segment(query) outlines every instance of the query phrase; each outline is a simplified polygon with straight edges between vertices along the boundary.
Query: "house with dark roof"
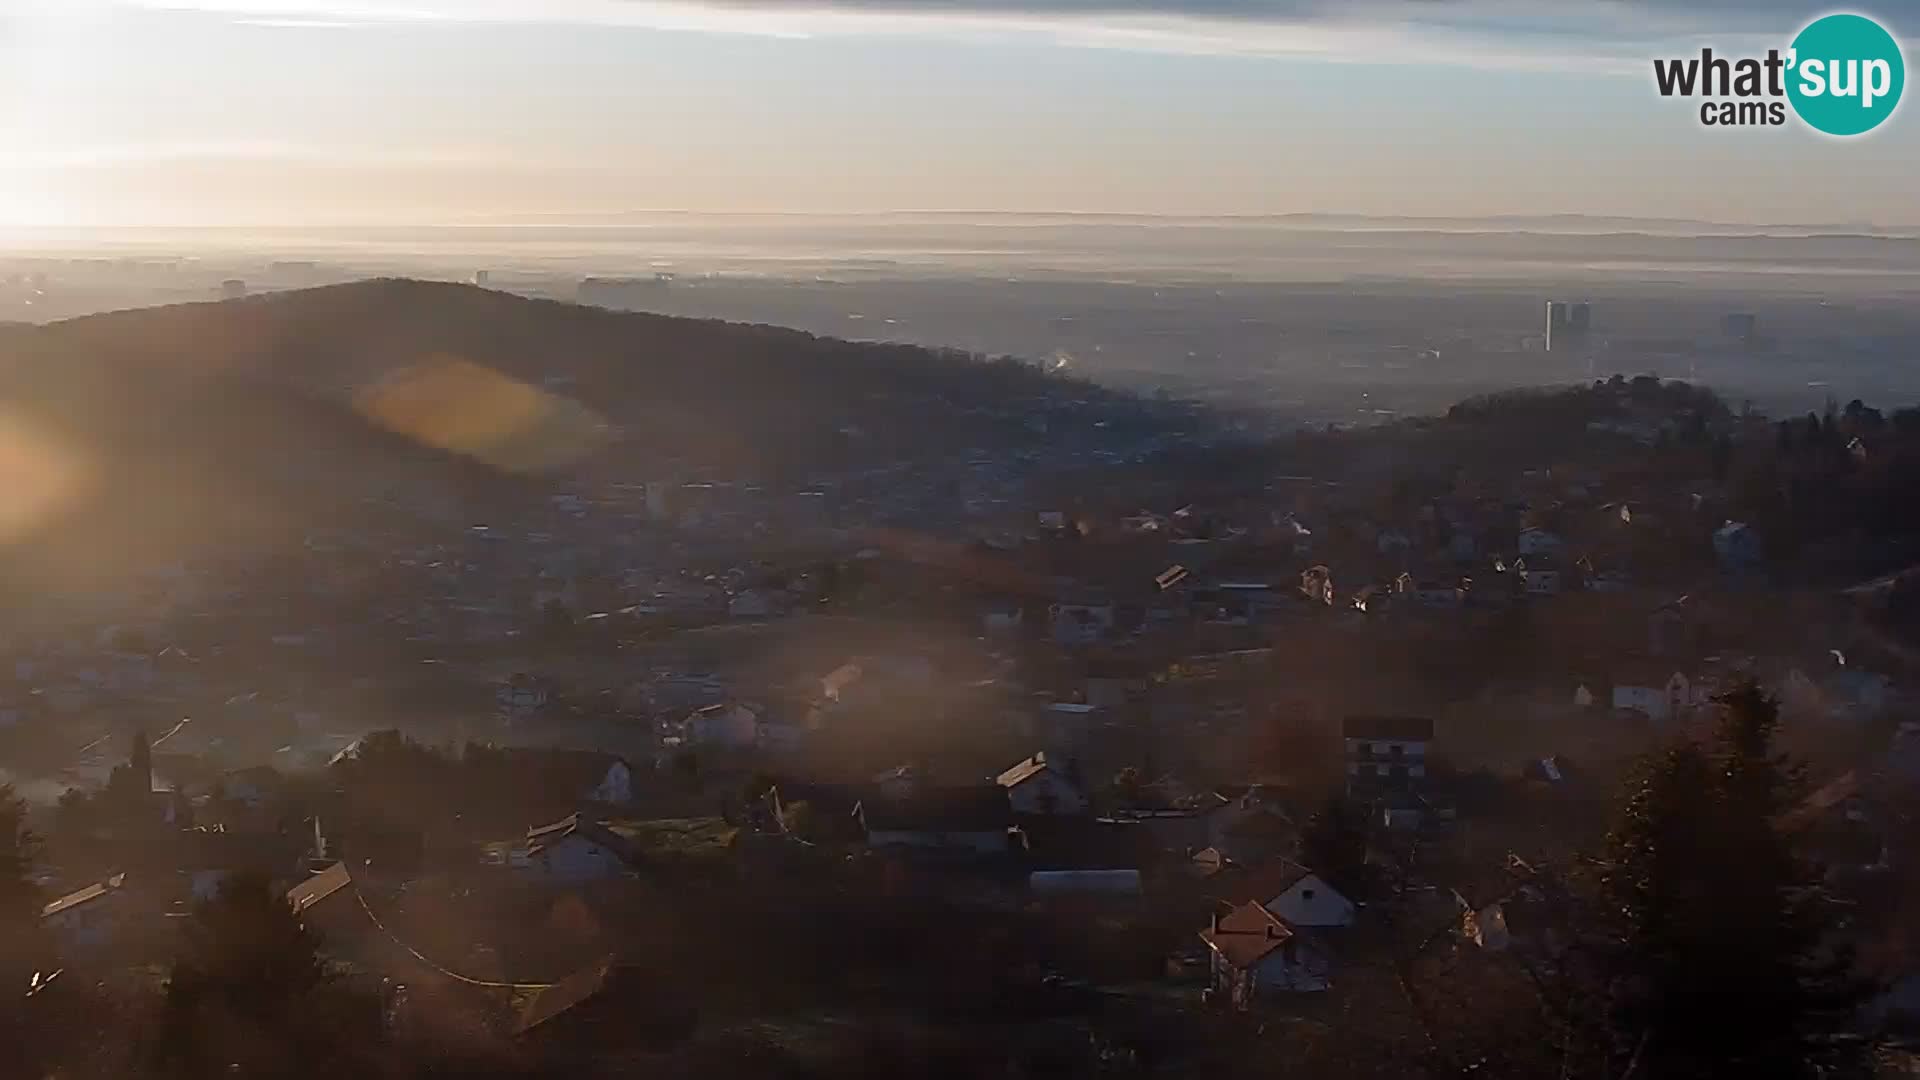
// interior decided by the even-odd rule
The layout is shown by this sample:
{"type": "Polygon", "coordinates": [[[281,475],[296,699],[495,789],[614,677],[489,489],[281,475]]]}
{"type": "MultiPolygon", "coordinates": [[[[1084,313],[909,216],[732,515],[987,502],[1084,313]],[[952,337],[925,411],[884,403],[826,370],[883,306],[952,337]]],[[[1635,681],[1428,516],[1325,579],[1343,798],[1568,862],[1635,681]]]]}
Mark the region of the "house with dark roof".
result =
{"type": "Polygon", "coordinates": [[[529,829],[522,846],[509,853],[509,864],[519,876],[542,883],[571,885],[625,876],[634,857],[627,841],[601,823],[575,813],[557,822],[529,829]]]}
{"type": "Polygon", "coordinates": [[[1008,851],[1012,812],[1006,790],[996,784],[963,787],[924,788],[902,798],[866,798],[853,810],[865,833],[869,848],[897,847],[996,854],[1008,851]]]}
{"type": "Polygon", "coordinates": [[[1069,815],[1085,813],[1088,808],[1088,800],[1076,781],[1071,765],[1043,751],[1035,754],[1000,773],[995,781],[1005,792],[1012,811],[1017,814],[1032,815],[1069,815]]]}
{"type": "Polygon", "coordinates": [[[1257,903],[1247,901],[1223,915],[1217,913],[1200,937],[1209,950],[1212,989],[1234,1008],[1245,1009],[1264,993],[1325,991],[1330,985],[1330,959],[1326,951],[1257,903]]]}
{"type": "Polygon", "coordinates": [[[1257,903],[1290,926],[1316,928],[1352,926],[1356,913],[1356,905],[1310,868],[1288,859],[1276,859],[1254,867],[1233,869],[1221,874],[1216,884],[1217,898],[1236,904],[1248,902],[1257,903]]]}
{"type": "Polygon", "coordinates": [[[1344,719],[1342,731],[1349,794],[1364,788],[1413,786],[1425,780],[1427,748],[1434,737],[1433,721],[1427,718],[1382,716],[1354,716],[1344,719]]]}

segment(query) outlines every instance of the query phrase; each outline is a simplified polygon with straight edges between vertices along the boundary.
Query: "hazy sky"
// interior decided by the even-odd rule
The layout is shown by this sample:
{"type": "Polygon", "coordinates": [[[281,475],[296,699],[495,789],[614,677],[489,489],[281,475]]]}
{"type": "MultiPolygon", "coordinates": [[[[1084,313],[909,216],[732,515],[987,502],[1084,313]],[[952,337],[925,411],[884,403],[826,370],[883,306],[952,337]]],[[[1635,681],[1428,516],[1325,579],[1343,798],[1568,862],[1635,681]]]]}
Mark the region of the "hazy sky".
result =
{"type": "MultiPolygon", "coordinates": [[[[580,0],[0,0],[0,223],[268,223],[430,221],[644,209],[845,211],[935,209],[1222,213],[1330,211],[1431,215],[1564,212],[1700,217],[1735,221],[1920,223],[1920,118],[1913,103],[1868,139],[1832,142],[1797,128],[1702,129],[1693,105],[1657,98],[1649,71],[1652,57],[1781,45],[1824,4],[1798,0],[752,0],[705,4],[580,0]]],[[[1920,29],[1915,0],[1879,0],[1882,19],[1911,42],[1920,29]]]]}

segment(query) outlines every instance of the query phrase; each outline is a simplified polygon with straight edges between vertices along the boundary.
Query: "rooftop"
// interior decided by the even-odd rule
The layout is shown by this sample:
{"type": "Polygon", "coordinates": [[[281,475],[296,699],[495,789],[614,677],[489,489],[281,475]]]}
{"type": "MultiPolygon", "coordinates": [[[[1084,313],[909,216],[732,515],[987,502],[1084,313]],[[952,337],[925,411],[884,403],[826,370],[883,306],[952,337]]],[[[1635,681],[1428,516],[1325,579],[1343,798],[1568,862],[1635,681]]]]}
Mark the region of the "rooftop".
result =
{"type": "Polygon", "coordinates": [[[44,906],[40,914],[43,919],[52,917],[88,904],[122,888],[125,883],[125,874],[122,873],[92,884],[53,901],[44,906]]]}
{"type": "Polygon", "coordinates": [[[1269,912],[1258,903],[1250,901],[1236,906],[1229,914],[1217,917],[1211,927],[1201,932],[1201,938],[1229,964],[1240,969],[1250,968],[1281,947],[1294,936],[1293,931],[1280,919],[1269,912]]]}
{"type": "Polygon", "coordinates": [[[306,911],[335,893],[352,885],[352,878],[344,862],[337,862],[288,891],[286,898],[296,914],[306,911]]]}

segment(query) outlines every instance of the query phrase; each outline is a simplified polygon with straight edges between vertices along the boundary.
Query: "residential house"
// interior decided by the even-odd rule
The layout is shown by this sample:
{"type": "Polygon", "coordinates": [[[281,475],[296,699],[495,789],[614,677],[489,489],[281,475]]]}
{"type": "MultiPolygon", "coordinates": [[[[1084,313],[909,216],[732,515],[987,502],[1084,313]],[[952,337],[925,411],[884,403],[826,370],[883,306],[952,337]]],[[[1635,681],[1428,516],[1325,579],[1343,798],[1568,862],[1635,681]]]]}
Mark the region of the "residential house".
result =
{"type": "Polygon", "coordinates": [[[1503,870],[1451,890],[1460,915],[1459,932],[1462,938],[1490,952],[1525,949],[1557,951],[1562,942],[1558,931],[1554,897],[1534,868],[1516,856],[1509,857],[1503,870]]]}
{"type": "Polygon", "coordinates": [[[1234,902],[1256,902],[1288,926],[1320,928],[1353,925],[1357,909],[1355,904],[1308,867],[1287,859],[1277,859],[1263,865],[1237,873],[1229,873],[1219,887],[1222,898],[1234,902]]]}
{"type": "Polygon", "coordinates": [[[1426,775],[1426,754],[1434,732],[1432,719],[1426,718],[1370,716],[1357,716],[1344,719],[1342,731],[1349,791],[1361,787],[1381,785],[1402,786],[1423,781],[1426,775]]]}
{"type": "Polygon", "coordinates": [[[553,884],[578,884],[624,876],[628,872],[631,855],[627,842],[601,823],[584,819],[577,813],[552,824],[529,829],[522,847],[510,853],[509,864],[518,875],[530,880],[553,884]]]}
{"type": "Polygon", "coordinates": [[[1333,579],[1330,569],[1323,565],[1316,565],[1302,572],[1300,591],[1309,601],[1327,605],[1333,605],[1335,595],[1333,579]]]}
{"type": "Polygon", "coordinates": [[[1024,607],[1016,601],[1003,601],[990,602],[981,613],[983,631],[989,634],[1006,634],[1018,631],[1024,623],[1024,607]]]}
{"type": "Polygon", "coordinates": [[[996,777],[996,782],[1006,793],[1008,803],[1014,813],[1026,815],[1082,814],[1088,810],[1088,801],[1076,778],[1077,771],[1070,762],[1064,763],[1042,751],[1005,770],[996,777]]]}
{"type": "Polygon", "coordinates": [[[876,798],[864,800],[853,809],[866,834],[869,848],[898,847],[937,851],[995,854],[1007,852],[1012,814],[1006,789],[993,785],[948,788],[922,788],[903,798],[876,798]]]}
{"type": "Polygon", "coordinates": [[[1665,722],[1686,717],[1693,709],[1706,703],[1710,696],[1710,688],[1703,684],[1697,684],[1680,671],[1672,669],[1664,679],[1639,677],[1616,682],[1612,690],[1612,705],[1615,710],[1639,712],[1655,722],[1665,722]]]}
{"type": "Polygon", "coordinates": [[[592,786],[581,792],[581,801],[585,802],[615,805],[624,805],[632,802],[634,795],[632,767],[624,758],[607,755],[594,755],[604,757],[604,761],[593,762],[593,766],[602,766],[587,774],[593,781],[592,786]]]}
{"type": "Polygon", "coordinates": [[[1057,602],[1049,607],[1053,640],[1062,645],[1081,645],[1094,643],[1109,636],[1114,628],[1116,616],[1115,605],[1110,601],[1082,598],[1077,600],[1057,602]]]}
{"type": "Polygon", "coordinates": [[[1138,898],[1142,892],[1142,877],[1139,869],[1067,869],[1063,870],[1035,870],[1028,874],[1028,890],[1036,899],[1101,897],[1112,898],[1138,898]]]}
{"type": "Polygon", "coordinates": [[[1538,556],[1530,557],[1524,556],[1516,563],[1523,591],[1529,596],[1539,597],[1559,595],[1564,585],[1564,573],[1552,559],[1538,556]]]}
{"type": "Polygon", "coordinates": [[[297,884],[285,894],[288,903],[303,925],[326,934],[333,934],[362,924],[366,918],[354,879],[345,862],[336,862],[297,884]]]}
{"type": "Polygon", "coordinates": [[[1355,611],[1371,615],[1382,615],[1391,611],[1395,599],[1399,594],[1392,589],[1377,585],[1367,585],[1356,591],[1351,600],[1351,607],[1355,611]]]}
{"type": "Polygon", "coordinates": [[[1460,608],[1464,604],[1465,590],[1460,583],[1426,580],[1415,584],[1411,591],[1416,601],[1421,607],[1434,610],[1451,610],[1460,608]]]}
{"type": "Polygon", "coordinates": [[[41,910],[40,925],[56,942],[63,956],[106,946],[124,925],[130,914],[130,906],[126,875],[121,873],[94,883],[47,903],[41,910]]]}
{"type": "Polygon", "coordinates": [[[1518,535],[1516,551],[1522,557],[1544,557],[1551,558],[1557,556],[1563,547],[1563,540],[1559,535],[1546,529],[1537,527],[1522,530],[1518,535]]]}
{"type": "Polygon", "coordinates": [[[1048,701],[1035,715],[1029,726],[1031,733],[1047,749],[1071,756],[1086,748],[1093,733],[1106,719],[1106,709],[1080,701],[1048,701]]]}
{"type": "Polygon", "coordinates": [[[1193,853],[1188,859],[1187,872],[1192,876],[1201,880],[1211,880],[1238,868],[1239,864],[1216,847],[1209,846],[1193,853]]]}
{"type": "Polygon", "coordinates": [[[1326,952],[1259,904],[1252,901],[1235,907],[1225,915],[1216,915],[1200,936],[1210,951],[1211,988],[1234,1008],[1247,1009],[1264,993],[1325,991],[1330,986],[1330,963],[1326,952]]]}
{"type": "Polygon", "coordinates": [[[551,693],[546,683],[535,676],[525,673],[516,673],[496,687],[495,694],[496,703],[501,712],[510,719],[522,719],[535,715],[549,704],[551,693]]]}

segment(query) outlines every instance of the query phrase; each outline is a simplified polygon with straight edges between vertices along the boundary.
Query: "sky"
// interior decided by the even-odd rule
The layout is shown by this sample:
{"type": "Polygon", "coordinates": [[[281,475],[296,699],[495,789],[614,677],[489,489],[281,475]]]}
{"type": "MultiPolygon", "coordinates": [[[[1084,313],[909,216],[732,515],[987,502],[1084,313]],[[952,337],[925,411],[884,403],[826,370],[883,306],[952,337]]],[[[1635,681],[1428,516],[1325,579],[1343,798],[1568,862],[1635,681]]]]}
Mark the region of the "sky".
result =
{"type": "MultiPolygon", "coordinates": [[[[1699,51],[1763,53],[1829,7],[1809,0],[254,0],[0,0],[0,224],[373,224],[581,218],[638,210],[842,213],[915,210],[1232,214],[1328,212],[1434,216],[1578,213],[1769,223],[1920,224],[1920,119],[1911,101],[1874,135],[1841,142],[1798,128],[1705,129],[1694,105],[1657,96],[1650,61],[1699,51]]],[[[1920,20],[1909,0],[1879,0],[1881,20],[1912,47],[1920,20]]]]}

